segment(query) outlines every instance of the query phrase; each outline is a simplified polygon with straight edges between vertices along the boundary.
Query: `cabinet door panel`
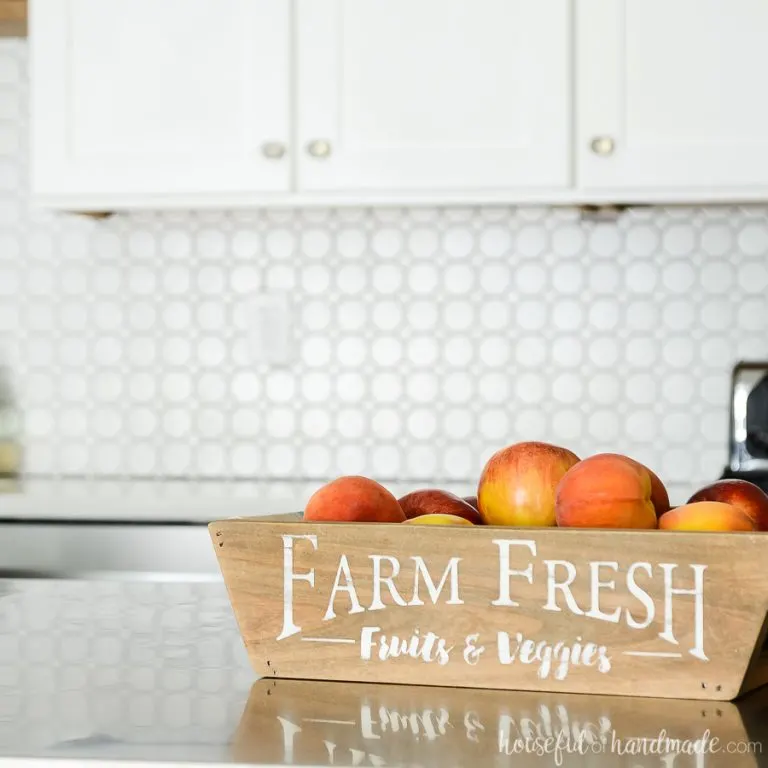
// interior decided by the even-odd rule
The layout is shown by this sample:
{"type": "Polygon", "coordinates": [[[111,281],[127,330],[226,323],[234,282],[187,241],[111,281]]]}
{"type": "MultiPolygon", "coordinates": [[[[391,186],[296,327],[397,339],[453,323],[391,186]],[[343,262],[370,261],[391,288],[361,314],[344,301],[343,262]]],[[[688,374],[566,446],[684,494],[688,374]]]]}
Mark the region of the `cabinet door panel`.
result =
{"type": "Polygon", "coordinates": [[[563,0],[297,0],[298,174],[301,191],[498,190],[526,187],[566,187],[570,180],[569,2],[563,0]],[[328,143],[331,153],[325,157],[312,156],[310,147],[317,139],[328,143]]]}
{"type": "Polygon", "coordinates": [[[714,196],[726,188],[768,187],[768,102],[760,96],[768,66],[768,4],[759,0],[577,0],[578,157],[579,185],[589,188],[711,188],[714,196]],[[614,143],[613,153],[600,155],[591,149],[595,137],[610,137],[614,143]]]}
{"type": "Polygon", "coordinates": [[[278,0],[34,0],[31,19],[34,185],[40,194],[83,194],[166,195],[289,190],[289,158],[268,159],[262,149],[266,142],[289,141],[290,35],[289,2],[278,0]]]}

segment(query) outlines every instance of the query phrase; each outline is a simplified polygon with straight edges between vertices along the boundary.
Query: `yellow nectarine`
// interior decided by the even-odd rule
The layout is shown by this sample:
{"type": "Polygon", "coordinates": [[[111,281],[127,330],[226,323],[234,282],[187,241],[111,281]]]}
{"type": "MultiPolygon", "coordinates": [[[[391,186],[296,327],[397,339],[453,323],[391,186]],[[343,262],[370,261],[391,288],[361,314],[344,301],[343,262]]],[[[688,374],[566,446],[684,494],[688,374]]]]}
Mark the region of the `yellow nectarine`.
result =
{"type": "Polygon", "coordinates": [[[701,501],[690,503],[674,508],[662,516],[659,521],[659,528],[663,530],[694,531],[752,532],[758,529],[753,520],[734,506],[722,502],[710,501],[701,501]]]}
{"type": "Polygon", "coordinates": [[[689,498],[689,502],[716,501],[730,504],[752,519],[757,529],[761,531],[768,531],[768,495],[758,486],[748,481],[741,479],[723,479],[702,488],[689,498]]]}
{"type": "Polygon", "coordinates": [[[421,525],[474,525],[468,519],[456,515],[436,513],[437,514],[428,514],[422,515],[406,520],[404,524],[421,525]]]}

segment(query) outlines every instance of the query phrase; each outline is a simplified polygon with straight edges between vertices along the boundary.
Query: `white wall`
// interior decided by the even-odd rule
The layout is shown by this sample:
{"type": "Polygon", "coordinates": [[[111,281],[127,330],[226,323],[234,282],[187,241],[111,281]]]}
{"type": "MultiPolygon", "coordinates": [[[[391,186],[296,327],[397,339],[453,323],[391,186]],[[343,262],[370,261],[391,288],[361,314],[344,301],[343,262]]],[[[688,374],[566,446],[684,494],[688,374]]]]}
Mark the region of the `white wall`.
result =
{"type": "Polygon", "coordinates": [[[630,211],[615,224],[583,223],[573,210],[517,209],[309,210],[293,212],[140,213],[99,221],[32,210],[27,201],[27,122],[26,50],[22,41],[0,43],[0,355],[10,363],[19,400],[28,472],[99,475],[327,477],[345,472],[414,479],[472,479],[490,452],[512,440],[539,439],[564,444],[583,456],[603,449],[628,453],[652,466],[683,496],[689,488],[718,476],[725,462],[730,368],[736,360],[768,358],[768,207],[630,211]],[[294,320],[295,358],[283,369],[254,364],[249,353],[247,306],[257,292],[286,292],[294,320]]]}

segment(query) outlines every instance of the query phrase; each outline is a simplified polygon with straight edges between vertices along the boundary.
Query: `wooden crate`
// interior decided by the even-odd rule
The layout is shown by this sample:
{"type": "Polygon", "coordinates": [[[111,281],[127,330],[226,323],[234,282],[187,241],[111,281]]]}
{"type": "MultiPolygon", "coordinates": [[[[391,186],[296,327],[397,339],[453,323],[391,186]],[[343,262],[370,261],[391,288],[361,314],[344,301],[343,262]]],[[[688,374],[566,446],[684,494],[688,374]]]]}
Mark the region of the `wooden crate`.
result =
{"type": "Polygon", "coordinates": [[[436,687],[263,679],[254,684],[231,745],[234,759],[253,765],[313,765],[508,766],[538,768],[545,765],[624,767],[657,766],[724,768],[758,768],[768,757],[765,725],[768,720],[768,687],[734,702],[664,701],[653,699],[536,692],[478,691],[436,687]]]}
{"type": "Polygon", "coordinates": [[[209,528],[228,592],[252,665],[259,675],[280,678],[314,679],[696,699],[731,700],[768,682],[768,619],[768,534],[399,525],[385,524],[307,523],[298,515],[216,521],[209,528]]]}
{"type": "Polygon", "coordinates": [[[27,0],[0,0],[0,37],[27,37],[27,0]]]}

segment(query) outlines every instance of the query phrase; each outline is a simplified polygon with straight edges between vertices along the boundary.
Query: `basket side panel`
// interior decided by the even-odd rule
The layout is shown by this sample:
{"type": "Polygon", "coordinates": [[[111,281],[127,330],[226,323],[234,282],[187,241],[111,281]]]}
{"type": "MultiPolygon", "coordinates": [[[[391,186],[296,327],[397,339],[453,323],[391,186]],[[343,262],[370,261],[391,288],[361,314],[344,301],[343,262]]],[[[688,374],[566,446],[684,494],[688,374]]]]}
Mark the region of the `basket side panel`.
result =
{"type": "Polygon", "coordinates": [[[749,692],[768,684],[768,612],[766,612],[765,620],[757,641],[751,661],[744,679],[741,691],[742,694],[749,692]]]}
{"type": "Polygon", "coordinates": [[[211,526],[212,537],[237,619],[254,668],[259,674],[277,677],[668,697],[730,700],[739,694],[767,611],[760,567],[768,556],[768,535],[559,530],[344,524],[287,524],[232,520],[211,526]]]}

